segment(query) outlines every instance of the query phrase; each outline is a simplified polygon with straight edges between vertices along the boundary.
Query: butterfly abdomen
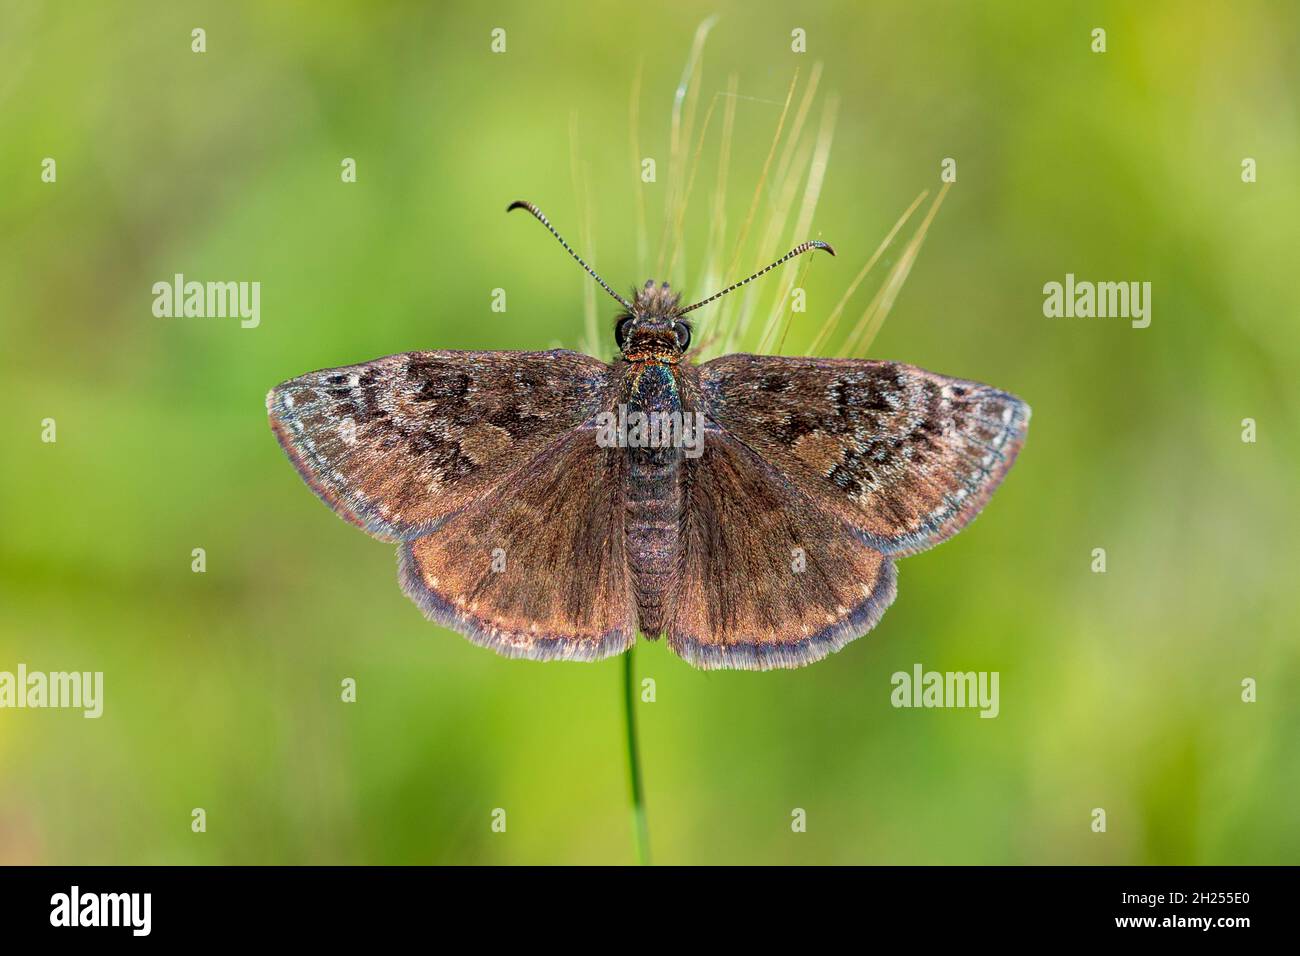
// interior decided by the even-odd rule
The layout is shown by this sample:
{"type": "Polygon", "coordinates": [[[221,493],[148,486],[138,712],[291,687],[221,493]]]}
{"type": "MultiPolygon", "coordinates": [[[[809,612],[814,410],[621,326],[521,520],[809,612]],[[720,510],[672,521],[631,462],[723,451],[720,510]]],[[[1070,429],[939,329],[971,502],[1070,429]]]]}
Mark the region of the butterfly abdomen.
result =
{"type": "MultiPolygon", "coordinates": [[[[678,569],[682,506],[680,482],[682,449],[656,440],[655,447],[628,447],[626,518],[627,554],[641,633],[652,639],[662,635],[666,622],[667,606],[678,569]]],[[[632,365],[627,378],[627,405],[629,413],[638,412],[664,420],[663,416],[681,416],[682,406],[672,369],[653,363],[632,365]]],[[[668,435],[652,429],[650,433],[665,439],[668,435]]]]}
{"type": "Polygon", "coordinates": [[[641,632],[651,638],[659,637],[664,628],[666,607],[677,566],[681,511],[680,466],[681,450],[672,448],[662,449],[629,449],[626,528],[628,557],[641,632]]]}

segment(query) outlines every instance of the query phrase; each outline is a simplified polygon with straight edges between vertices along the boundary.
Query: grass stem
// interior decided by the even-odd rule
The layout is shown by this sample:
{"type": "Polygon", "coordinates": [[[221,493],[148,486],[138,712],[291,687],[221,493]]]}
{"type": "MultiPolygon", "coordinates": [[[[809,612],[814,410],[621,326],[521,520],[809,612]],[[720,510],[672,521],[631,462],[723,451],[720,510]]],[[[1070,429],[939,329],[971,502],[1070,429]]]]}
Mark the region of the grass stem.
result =
{"type": "Polygon", "coordinates": [[[644,866],[650,864],[649,841],[636,714],[636,690],[634,660],[635,646],[623,654],[624,670],[624,700],[629,781],[633,820],[634,842],[638,864],[644,866]]]}

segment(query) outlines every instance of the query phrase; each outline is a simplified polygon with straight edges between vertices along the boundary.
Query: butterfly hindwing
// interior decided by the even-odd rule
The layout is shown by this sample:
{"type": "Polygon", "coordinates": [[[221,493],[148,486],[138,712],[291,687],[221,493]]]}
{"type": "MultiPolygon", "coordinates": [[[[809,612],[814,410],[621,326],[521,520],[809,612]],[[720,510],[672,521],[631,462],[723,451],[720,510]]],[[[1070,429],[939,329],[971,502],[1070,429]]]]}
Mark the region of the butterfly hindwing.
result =
{"type": "Polygon", "coordinates": [[[765,669],[800,666],[821,659],[872,628],[895,597],[895,569],[889,558],[862,542],[839,520],[789,481],[751,449],[721,429],[711,428],[706,434],[702,456],[683,460],[685,491],[680,571],[668,625],[669,647],[697,668],[765,669]]]}
{"type": "Polygon", "coordinates": [[[527,463],[527,467],[484,499],[447,521],[437,532],[399,545],[400,578],[404,590],[429,617],[508,657],[595,660],[629,649],[635,638],[634,615],[625,549],[623,490],[626,457],[619,448],[600,448],[591,424],[573,430],[527,463]]]}
{"type": "Polygon", "coordinates": [[[775,468],[816,505],[843,520],[869,545],[889,555],[904,555],[926,549],[952,536],[973,519],[1005,476],[1023,442],[1030,415],[1030,407],[1014,396],[982,384],[942,376],[900,363],[864,360],[802,358],[737,354],[699,365],[699,388],[708,418],[775,468]]]}
{"type": "Polygon", "coordinates": [[[609,365],[571,350],[545,352],[422,351],[399,354],[356,365],[313,372],[280,384],[266,396],[271,424],[286,453],[318,496],[342,516],[381,540],[409,540],[426,534],[489,492],[540,451],[593,415],[609,385],[609,365]]]}

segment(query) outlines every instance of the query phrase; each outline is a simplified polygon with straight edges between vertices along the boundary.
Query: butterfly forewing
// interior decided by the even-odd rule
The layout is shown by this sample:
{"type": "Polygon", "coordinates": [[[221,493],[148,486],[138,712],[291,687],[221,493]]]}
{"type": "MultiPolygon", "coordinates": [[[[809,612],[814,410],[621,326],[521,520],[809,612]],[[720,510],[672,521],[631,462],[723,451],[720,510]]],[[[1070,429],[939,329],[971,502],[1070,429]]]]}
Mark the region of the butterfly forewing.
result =
{"type": "Polygon", "coordinates": [[[896,362],[732,355],[699,366],[700,390],[709,419],[772,465],[817,507],[838,517],[872,546],[890,555],[912,554],[945,540],[972,520],[1007,473],[1022,444],[1030,415],[1029,407],[1016,397],[979,383],[950,378],[896,362]]]}
{"type": "Polygon", "coordinates": [[[542,352],[489,352],[429,351],[398,354],[365,363],[309,373],[276,386],[266,398],[272,427],[291,460],[317,495],[342,516],[383,540],[408,540],[429,533],[447,519],[493,491],[536,454],[591,417],[605,402],[611,368],[605,363],[569,350],[542,352]]]}

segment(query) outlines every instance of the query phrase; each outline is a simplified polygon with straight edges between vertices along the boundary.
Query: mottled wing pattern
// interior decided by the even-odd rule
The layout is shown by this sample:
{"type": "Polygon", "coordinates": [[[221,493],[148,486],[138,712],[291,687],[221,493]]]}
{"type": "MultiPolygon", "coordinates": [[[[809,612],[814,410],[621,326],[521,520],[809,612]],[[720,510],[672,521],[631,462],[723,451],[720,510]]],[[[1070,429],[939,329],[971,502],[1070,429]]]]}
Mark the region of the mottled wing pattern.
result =
{"type": "Polygon", "coordinates": [[[1017,397],[979,383],[945,377],[904,364],[881,361],[742,355],[725,356],[698,367],[700,393],[708,418],[759,456],[823,510],[845,521],[870,546],[892,556],[919,552],[952,536],[975,517],[1005,476],[1023,442],[1031,409],[1017,397]]]}
{"type": "Polygon", "coordinates": [[[518,477],[507,482],[489,499],[483,499],[446,522],[437,532],[399,545],[400,580],[405,591],[431,619],[463,633],[473,641],[512,658],[596,660],[629,649],[635,638],[635,616],[625,550],[623,483],[628,458],[621,448],[599,448],[594,428],[588,425],[571,430],[564,438],[532,459],[518,477]]]}
{"type": "Polygon", "coordinates": [[[627,649],[635,638],[624,545],[622,485],[625,455],[598,446],[592,419],[610,403],[610,366],[569,350],[543,352],[414,352],[301,376],[273,389],[267,400],[272,426],[287,454],[316,493],[339,514],[381,539],[397,541],[401,587],[429,618],[507,656],[540,659],[595,659],[627,649]]]}
{"type": "Polygon", "coordinates": [[[426,534],[491,491],[545,448],[596,413],[609,386],[609,365],[567,349],[545,352],[424,351],[394,355],[361,364],[313,372],[285,382],[267,394],[267,407],[274,433],[310,488],[340,515],[381,540],[409,540],[426,534]]]}
{"type": "Polygon", "coordinates": [[[685,486],[681,566],[667,629],[670,648],[698,668],[765,669],[800,666],[821,659],[872,628],[895,597],[895,569],[889,558],[862,542],[838,518],[786,479],[760,455],[726,432],[710,426],[700,458],[683,460],[685,486]]]}

